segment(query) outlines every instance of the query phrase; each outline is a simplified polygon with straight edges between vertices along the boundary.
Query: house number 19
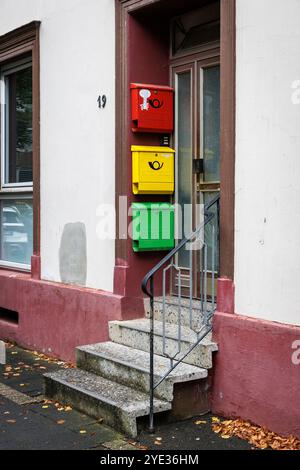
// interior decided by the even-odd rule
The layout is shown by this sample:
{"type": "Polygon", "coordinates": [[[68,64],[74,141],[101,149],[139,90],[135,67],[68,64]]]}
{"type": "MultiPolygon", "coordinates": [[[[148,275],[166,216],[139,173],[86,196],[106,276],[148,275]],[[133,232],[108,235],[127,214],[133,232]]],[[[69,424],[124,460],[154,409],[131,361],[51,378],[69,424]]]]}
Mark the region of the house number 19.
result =
{"type": "Polygon", "coordinates": [[[107,103],[107,99],[106,95],[100,95],[97,100],[98,102],[99,109],[103,109],[105,108],[107,103]]]}

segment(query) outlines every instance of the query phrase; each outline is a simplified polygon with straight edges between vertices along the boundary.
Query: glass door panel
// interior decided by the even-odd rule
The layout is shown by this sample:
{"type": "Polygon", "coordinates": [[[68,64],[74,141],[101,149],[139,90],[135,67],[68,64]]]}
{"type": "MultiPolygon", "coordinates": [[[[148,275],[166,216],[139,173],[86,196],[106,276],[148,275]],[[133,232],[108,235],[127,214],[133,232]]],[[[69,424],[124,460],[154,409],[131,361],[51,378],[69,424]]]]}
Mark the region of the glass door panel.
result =
{"type": "MultiPolygon", "coordinates": [[[[189,70],[182,73],[178,73],[176,77],[177,117],[176,121],[177,149],[177,202],[182,209],[181,225],[178,229],[179,237],[183,238],[191,233],[192,229],[192,203],[193,197],[192,153],[193,140],[192,129],[192,72],[189,70]]],[[[185,250],[180,250],[178,262],[180,266],[187,269],[189,265],[189,252],[185,250]]]]}
{"type": "Polygon", "coordinates": [[[202,125],[203,131],[202,146],[202,150],[204,162],[204,166],[203,181],[210,183],[220,181],[220,67],[218,66],[202,69],[203,93],[202,91],[203,101],[202,107],[203,111],[203,120],[202,125]]]}
{"type": "MultiPolygon", "coordinates": [[[[200,85],[201,127],[201,158],[203,158],[203,172],[200,184],[200,199],[202,204],[207,204],[214,199],[220,190],[220,67],[219,65],[205,68],[200,68],[200,85]]],[[[217,216],[205,227],[204,234],[204,240],[207,246],[207,267],[209,274],[208,291],[208,295],[215,295],[216,291],[216,285],[219,269],[219,221],[217,216]]],[[[211,208],[211,212],[217,213],[217,204],[211,208]]]]}

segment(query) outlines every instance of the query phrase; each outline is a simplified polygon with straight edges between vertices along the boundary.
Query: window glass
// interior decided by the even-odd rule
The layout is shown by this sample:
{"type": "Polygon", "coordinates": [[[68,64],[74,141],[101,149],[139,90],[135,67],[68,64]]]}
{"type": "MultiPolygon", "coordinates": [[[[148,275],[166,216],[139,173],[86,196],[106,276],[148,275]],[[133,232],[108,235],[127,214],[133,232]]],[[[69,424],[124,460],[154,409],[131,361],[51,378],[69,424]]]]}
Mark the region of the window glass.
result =
{"type": "MultiPolygon", "coordinates": [[[[192,199],[192,123],[191,80],[191,72],[187,71],[178,75],[177,96],[178,101],[177,105],[178,109],[177,137],[178,141],[177,145],[178,155],[178,203],[181,207],[182,211],[182,238],[189,236],[192,230],[192,211],[191,207],[192,199]]],[[[185,250],[180,250],[179,255],[179,263],[181,267],[189,267],[189,252],[185,250]]]]}
{"type": "Polygon", "coordinates": [[[204,168],[204,182],[218,182],[220,179],[220,66],[204,69],[203,74],[203,146],[204,168]]]}
{"type": "Polygon", "coordinates": [[[190,12],[174,19],[171,23],[172,43],[172,54],[191,52],[194,48],[218,41],[220,40],[220,2],[215,2],[215,3],[190,12]]]}
{"type": "Polygon", "coordinates": [[[33,162],[32,153],[32,67],[28,66],[13,72],[5,74],[5,95],[6,101],[5,134],[6,141],[5,144],[5,159],[4,182],[6,184],[32,183],[33,178],[32,173],[32,166],[33,162]]]}
{"type": "Polygon", "coordinates": [[[1,241],[0,239],[1,260],[7,262],[21,264],[30,265],[33,248],[33,213],[32,200],[28,199],[12,199],[8,200],[4,199],[0,201],[1,241]]]}
{"type": "MultiPolygon", "coordinates": [[[[208,270],[212,271],[214,266],[214,272],[219,272],[219,226],[218,207],[215,203],[209,210],[209,212],[214,214],[215,216],[210,223],[205,226],[205,233],[204,235],[207,246],[207,258],[208,270]],[[214,228],[214,250],[213,247],[213,226],[214,228]],[[213,251],[214,253],[214,261],[213,258],[213,251]]],[[[205,205],[212,201],[217,195],[217,192],[204,192],[204,203],[205,205]]]]}

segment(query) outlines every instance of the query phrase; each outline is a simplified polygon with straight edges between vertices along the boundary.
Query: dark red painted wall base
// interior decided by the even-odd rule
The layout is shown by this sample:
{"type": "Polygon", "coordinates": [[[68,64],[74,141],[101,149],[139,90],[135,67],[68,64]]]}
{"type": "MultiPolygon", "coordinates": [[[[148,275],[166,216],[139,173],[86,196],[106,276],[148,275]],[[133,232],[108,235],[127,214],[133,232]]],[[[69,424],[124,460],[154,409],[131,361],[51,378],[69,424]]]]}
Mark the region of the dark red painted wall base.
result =
{"type": "Polygon", "coordinates": [[[214,366],[214,378],[212,408],[214,413],[223,415],[227,417],[240,417],[254,422],[282,435],[293,435],[300,438],[300,365],[294,365],[292,361],[292,355],[294,351],[292,347],[293,342],[300,339],[300,327],[296,327],[258,320],[238,315],[216,313],[214,323],[214,336],[219,345],[219,351],[216,355],[214,366]]]}
{"type": "Polygon", "coordinates": [[[219,278],[217,286],[217,308],[219,312],[228,313],[235,313],[235,308],[234,304],[235,300],[234,293],[235,295],[235,288],[234,283],[232,280],[224,278],[219,278]]]}
{"type": "Polygon", "coordinates": [[[53,283],[32,279],[30,274],[19,274],[8,271],[0,271],[0,308],[11,310],[19,313],[19,323],[15,324],[1,320],[1,310],[0,314],[0,339],[16,342],[21,346],[31,349],[36,349],[50,355],[62,358],[67,361],[74,361],[76,346],[92,343],[106,341],[108,337],[108,321],[136,318],[144,315],[143,299],[130,298],[101,291],[53,283]]]}

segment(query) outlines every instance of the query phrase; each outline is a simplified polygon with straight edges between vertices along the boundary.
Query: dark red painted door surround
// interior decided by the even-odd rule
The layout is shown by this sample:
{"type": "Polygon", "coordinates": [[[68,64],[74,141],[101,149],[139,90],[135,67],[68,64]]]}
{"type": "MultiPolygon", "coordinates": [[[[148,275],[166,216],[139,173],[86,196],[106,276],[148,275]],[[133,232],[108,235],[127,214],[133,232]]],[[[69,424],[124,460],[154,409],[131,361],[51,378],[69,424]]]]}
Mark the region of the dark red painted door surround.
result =
{"type": "MultiPolygon", "coordinates": [[[[121,78],[117,83],[116,97],[118,111],[116,121],[116,198],[126,195],[128,199],[128,208],[135,199],[131,193],[131,157],[129,149],[133,145],[158,145],[160,141],[159,135],[134,135],[131,130],[130,121],[130,103],[128,90],[131,82],[148,83],[170,86],[169,65],[169,52],[170,42],[168,25],[171,17],[200,6],[202,2],[187,2],[180,0],[171,3],[160,0],[134,0],[116,0],[117,12],[117,76],[121,78]]],[[[221,0],[221,182],[221,207],[220,238],[221,250],[220,283],[219,290],[220,294],[219,309],[234,313],[233,280],[234,260],[234,187],[235,135],[235,0],[221,0]]],[[[143,277],[162,257],[163,253],[137,254],[132,253],[131,239],[116,241],[116,262],[114,280],[114,292],[128,297],[141,297],[140,283],[143,277]]]]}

